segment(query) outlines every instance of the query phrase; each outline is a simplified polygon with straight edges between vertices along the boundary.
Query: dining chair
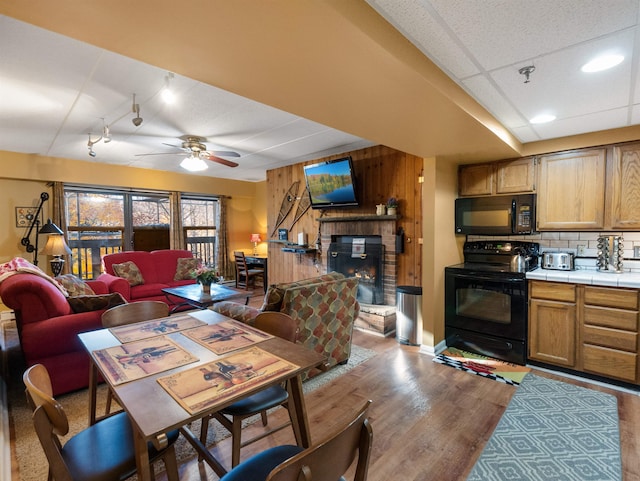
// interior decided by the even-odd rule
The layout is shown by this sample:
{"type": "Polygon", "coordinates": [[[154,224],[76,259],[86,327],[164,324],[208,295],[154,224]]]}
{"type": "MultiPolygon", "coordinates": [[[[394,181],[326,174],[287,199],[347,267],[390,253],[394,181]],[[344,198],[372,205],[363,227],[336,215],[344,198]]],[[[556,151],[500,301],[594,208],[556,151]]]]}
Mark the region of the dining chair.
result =
{"type": "MultiPolygon", "coordinates": [[[[133,323],[165,317],[169,316],[169,307],[166,303],[159,301],[139,301],[120,305],[109,309],[103,313],[101,318],[102,326],[106,328],[111,328],[133,323]]],[[[112,400],[113,396],[111,390],[108,389],[105,412],[107,416],[111,411],[112,400]]]]}
{"type": "Polygon", "coordinates": [[[236,288],[241,288],[248,290],[250,283],[255,287],[255,277],[262,277],[263,281],[263,287],[266,293],[266,286],[264,280],[264,269],[260,268],[248,268],[245,256],[242,251],[234,251],[234,257],[236,268],[236,288]]]}
{"type": "Polygon", "coordinates": [[[367,401],[355,416],[322,441],[306,449],[296,446],[289,445],[273,447],[254,456],[234,468],[221,478],[221,481],[240,481],[250,479],[254,481],[330,481],[343,480],[343,476],[358,456],[353,481],[366,481],[367,477],[373,438],[373,432],[366,413],[372,401],[367,401]]]}
{"type": "MultiPolygon", "coordinates": [[[[26,392],[27,401],[33,412],[32,418],[36,432],[49,464],[48,481],[85,481],[122,480],[136,473],[135,448],[132,427],[127,414],[123,412],[106,418],[74,435],[63,444],[62,438],[69,433],[68,419],[62,405],[53,398],[51,382],[47,369],[41,364],[36,364],[27,369],[23,375],[26,392]]],[[[148,443],[150,461],[163,460],[169,481],[179,481],[174,444],[180,433],[176,430],[167,434],[168,446],[161,450],[156,450],[152,443],[148,443]]]]}
{"type": "MultiPolygon", "coordinates": [[[[288,402],[289,396],[286,385],[275,385],[258,392],[202,419],[201,434],[200,438],[202,443],[206,443],[209,420],[212,416],[232,434],[232,467],[239,465],[241,448],[246,446],[288,426],[291,424],[297,439],[299,433],[294,406],[288,402]],[[268,426],[267,410],[278,406],[284,406],[289,412],[289,421],[279,425],[243,442],[241,438],[242,420],[260,413],[263,426],[268,426]]],[[[299,331],[297,322],[285,313],[270,311],[259,314],[255,319],[254,327],[268,333],[294,343],[297,339],[299,331]]]]}

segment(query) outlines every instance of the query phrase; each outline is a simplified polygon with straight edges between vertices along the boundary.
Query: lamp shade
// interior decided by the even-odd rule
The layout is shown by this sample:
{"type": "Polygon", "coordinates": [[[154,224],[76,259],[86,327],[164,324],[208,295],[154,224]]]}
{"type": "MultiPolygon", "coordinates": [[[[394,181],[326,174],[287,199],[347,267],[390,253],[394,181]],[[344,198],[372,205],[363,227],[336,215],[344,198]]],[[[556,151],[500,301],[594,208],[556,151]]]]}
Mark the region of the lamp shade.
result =
{"type": "Polygon", "coordinates": [[[56,224],[52,223],[51,219],[47,219],[47,221],[38,232],[40,234],[58,234],[62,236],[63,232],[56,224]]]}
{"type": "Polygon", "coordinates": [[[61,256],[71,254],[71,249],[67,245],[64,239],[64,236],[60,234],[53,234],[48,237],[47,242],[41,253],[46,255],[57,256],[61,256]]]}
{"type": "Polygon", "coordinates": [[[261,237],[260,239],[260,234],[251,234],[250,241],[251,242],[257,243],[262,242],[261,237]]]}

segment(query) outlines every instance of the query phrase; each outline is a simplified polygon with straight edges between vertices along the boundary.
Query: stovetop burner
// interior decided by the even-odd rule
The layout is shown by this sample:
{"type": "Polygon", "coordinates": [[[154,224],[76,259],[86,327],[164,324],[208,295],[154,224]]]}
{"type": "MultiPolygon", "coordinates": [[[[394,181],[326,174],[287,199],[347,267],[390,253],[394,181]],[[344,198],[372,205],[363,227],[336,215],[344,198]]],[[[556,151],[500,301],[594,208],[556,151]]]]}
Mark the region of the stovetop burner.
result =
{"type": "Polygon", "coordinates": [[[464,263],[459,264],[447,267],[450,269],[481,272],[512,273],[521,273],[530,271],[538,267],[539,247],[539,243],[516,241],[475,241],[471,242],[465,242],[463,249],[464,259],[464,263]],[[512,268],[512,261],[517,256],[523,256],[526,260],[524,271],[512,268]]]}

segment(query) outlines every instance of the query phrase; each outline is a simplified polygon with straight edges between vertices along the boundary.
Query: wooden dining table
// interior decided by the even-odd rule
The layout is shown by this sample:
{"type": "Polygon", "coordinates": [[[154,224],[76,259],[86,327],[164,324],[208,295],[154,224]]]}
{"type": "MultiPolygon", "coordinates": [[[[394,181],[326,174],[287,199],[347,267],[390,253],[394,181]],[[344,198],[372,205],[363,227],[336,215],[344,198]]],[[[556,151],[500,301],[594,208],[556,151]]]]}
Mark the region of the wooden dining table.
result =
{"type": "MultiPolygon", "coordinates": [[[[122,345],[108,328],[79,334],[79,339],[91,357],[89,388],[89,424],[96,423],[96,410],[97,385],[100,374],[106,381],[118,402],[130,417],[133,426],[138,476],[143,481],[152,480],[147,443],[152,442],[156,448],[161,449],[167,446],[167,433],[178,428],[204,461],[208,463],[219,477],[228,472],[189,429],[190,423],[270,386],[287,382],[291,402],[294,409],[294,420],[297,445],[309,448],[311,440],[302,385],[301,375],[308,370],[323,364],[326,357],[299,344],[295,344],[274,336],[253,346],[296,366],[293,370],[272,376],[260,385],[254,385],[218,401],[213,397],[207,404],[206,409],[193,413],[188,412],[161,384],[158,379],[213,362],[230,354],[217,355],[210,349],[184,335],[179,331],[166,335],[173,341],[198,359],[198,361],[120,384],[113,383],[96,358],[95,352],[122,345]]],[[[214,324],[231,319],[210,310],[200,310],[188,314],[208,324],[214,324]]]]}

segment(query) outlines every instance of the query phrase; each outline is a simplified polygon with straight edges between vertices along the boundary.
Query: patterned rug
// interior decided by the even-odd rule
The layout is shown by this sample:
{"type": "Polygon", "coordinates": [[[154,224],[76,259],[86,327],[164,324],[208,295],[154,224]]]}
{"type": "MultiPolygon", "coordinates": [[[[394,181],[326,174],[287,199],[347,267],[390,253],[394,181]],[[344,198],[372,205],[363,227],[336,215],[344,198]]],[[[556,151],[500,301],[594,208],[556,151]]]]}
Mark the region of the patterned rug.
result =
{"type": "Polygon", "coordinates": [[[497,381],[512,385],[519,385],[523,378],[531,370],[528,367],[502,361],[451,347],[449,347],[441,353],[433,358],[433,361],[439,363],[461,370],[497,381]]]}
{"type": "Polygon", "coordinates": [[[528,374],[520,385],[466,481],[617,481],[622,479],[617,401],[614,396],[562,382],[528,374]]]}

